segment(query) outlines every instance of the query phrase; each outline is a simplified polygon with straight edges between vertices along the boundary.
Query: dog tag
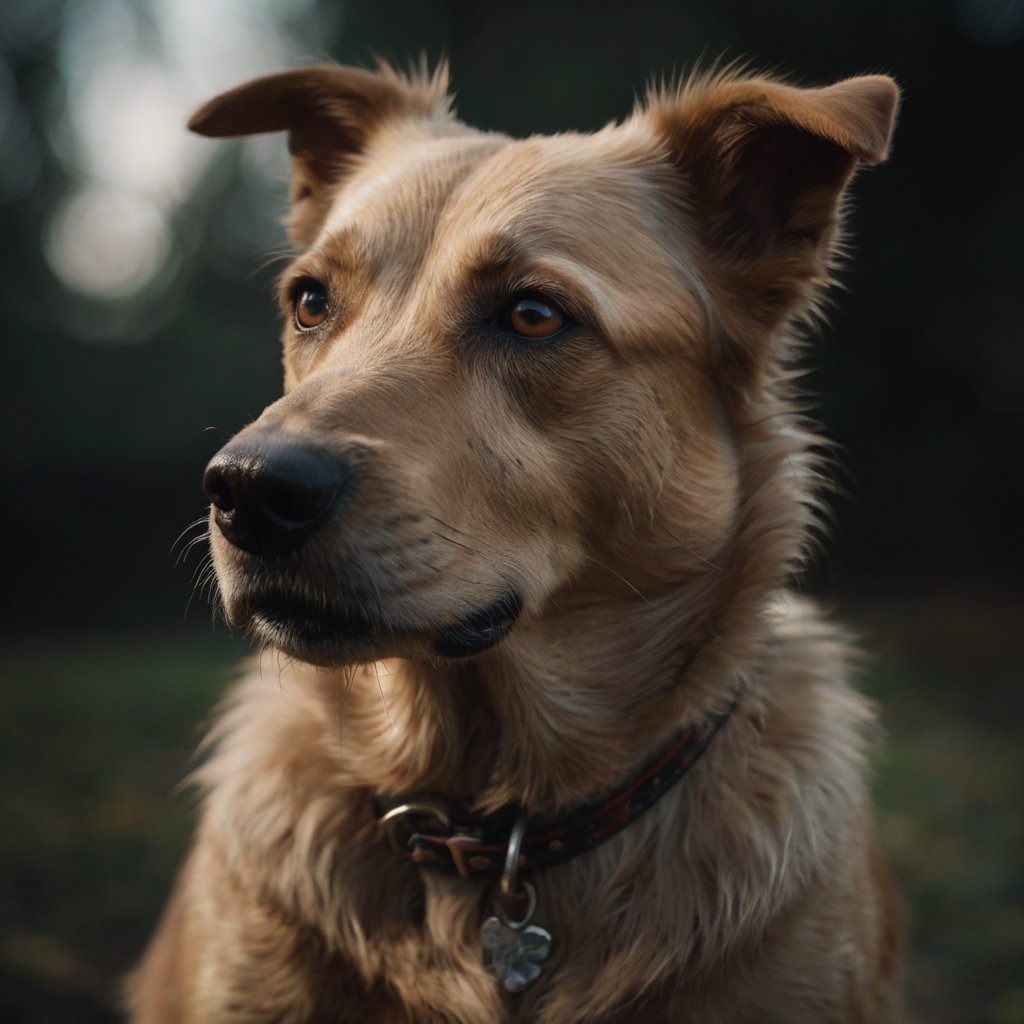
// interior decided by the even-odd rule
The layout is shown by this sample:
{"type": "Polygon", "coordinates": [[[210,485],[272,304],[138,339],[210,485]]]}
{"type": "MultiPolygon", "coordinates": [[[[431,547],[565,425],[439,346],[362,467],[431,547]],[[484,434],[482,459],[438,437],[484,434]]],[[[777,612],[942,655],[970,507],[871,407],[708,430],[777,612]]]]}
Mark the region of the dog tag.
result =
{"type": "Polygon", "coordinates": [[[480,928],[484,965],[506,990],[513,993],[522,992],[540,976],[542,963],[551,955],[552,936],[545,928],[530,924],[537,905],[536,891],[529,882],[523,881],[522,894],[515,899],[526,898],[526,908],[521,920],[511,920],[501,897],[496,900],[496,915],[487,919],[480,928]]]}
{"type": "Polygon", "coordinates": [[[497,917],[489,917],[481,927],[484,965],[488,970],[510,993],[521,993],[541,975],[541,965],[550,955],[552,940],[551,934],[539,926],[522,923],[515,927],[504,923],[497,917]]]}

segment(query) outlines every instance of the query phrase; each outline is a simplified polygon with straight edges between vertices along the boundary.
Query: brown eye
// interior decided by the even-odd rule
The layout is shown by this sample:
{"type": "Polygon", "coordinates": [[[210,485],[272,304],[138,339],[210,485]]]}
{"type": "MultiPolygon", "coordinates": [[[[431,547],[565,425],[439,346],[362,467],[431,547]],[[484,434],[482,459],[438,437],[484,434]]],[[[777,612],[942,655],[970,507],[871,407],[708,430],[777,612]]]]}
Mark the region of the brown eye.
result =
{"type": "Polygon", "coordinates": [[[555,336],[569,324],[568,317],[556,306],[540,296],[525,296],[518,299],[508,308],[505,318],[508,329],[518,335],[531,340],[544,340],[555,336]]]}
{"type": "Polygon", "coordinates": [[[296,327],[300,330],[310,330],[320,325],[326,320],[329,310],[328,296],[325,287],[315,280],[310,279],[302,282],[298,285],[294,293],[294,320],[296,327]]]}

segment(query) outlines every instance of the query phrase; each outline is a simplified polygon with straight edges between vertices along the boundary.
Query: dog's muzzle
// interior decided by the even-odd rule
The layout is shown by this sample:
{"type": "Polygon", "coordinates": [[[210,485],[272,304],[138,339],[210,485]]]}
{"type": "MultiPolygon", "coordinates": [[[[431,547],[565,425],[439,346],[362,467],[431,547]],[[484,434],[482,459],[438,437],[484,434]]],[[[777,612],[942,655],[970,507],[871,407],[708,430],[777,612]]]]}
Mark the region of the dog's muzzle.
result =
{"type": "Polygon", "coordinates": [[[376,657],[389,645],[413,641],[434,654],[453,659],[476,656],[500,644],[511,631],[524,609],[519,590],[509,587],[485,605],[454,620],[447,614],[429,614],[412,623],[386,599],[389,589],[386,573],[358,548],[345,548],[344,557],[332,557],[330,544],[313,544],[316,534],[345,536],[345,517],[351,510],[363,469],[352,459],[286,434],[247,430],[227,444],[209,463],[203,476],[203,489],[211,504],[213,521],[225,540],[242,555],[242,571],[229,586],[226,612],[233,625],[245,628],[295,656],[323,665],[373,653],[376,657]]]}

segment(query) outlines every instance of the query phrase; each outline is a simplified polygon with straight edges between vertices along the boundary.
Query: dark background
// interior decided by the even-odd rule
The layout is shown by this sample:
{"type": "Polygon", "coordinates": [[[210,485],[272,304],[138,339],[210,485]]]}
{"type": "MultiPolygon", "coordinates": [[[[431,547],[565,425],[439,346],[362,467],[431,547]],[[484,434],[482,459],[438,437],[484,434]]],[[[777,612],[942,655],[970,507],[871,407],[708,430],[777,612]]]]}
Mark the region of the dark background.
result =
{"type": "Polygon", "coordinates": [[[147,145],[115,93],[92,97],[89,77],[118,59],[147,67],[192,67],[169,81],[170,112],[156,105],[148,129],[167,139],[208,94],[236,83],[232,61],[256,74],[325,55],[346,62],[448,56],[463,119],[514,134],[594,127],[626,115],[647,81],[726,54],[816,85],[868,70],[894,74],[905,95],[891,163],[858,177],[851,214],[851,258],[811,357],[819,418],[839,445],[845,496],[836,499],[835,532],[808,583],[862,628],[878,665],[865,684],[882,702],[891,752],[880,760],[878,795],[883,838],[911,902],[911,992],[928,1021],[1024,1022],[1024,907],[1020,671],[1024,667],[1020,441],[1024,419],[1024,0],[801,0],[779,5],[737,0],[618,3],[256,2],[235,18],[254,20],[267,53],[221,14],[229,2],[42,0],[0,9],[0,295],[4,364],[0,379],[0,533],[3,555],[3,772],[0,854],[0,1011],[6,1021],[111,1020],[112,979],[125,969],[148,931],[189,828],[189,801],[171,798],[199,722],[239,646],[221,630],[210,634],[208,603],[190,596],[201,553],[173,542],[205,509],[198,483],[205,460],[279,391],[273,255],[283,248],[285,145],[195,143],[196,170],[175,185],[114,182],[154,201],[162,215],[165,257],[118,296],[85,287],[65,267],[76,252],[103,270],[94,234],[60,235],[72,199],[111,174],[91,159],[83,106],[118,145],[147,145]]]}

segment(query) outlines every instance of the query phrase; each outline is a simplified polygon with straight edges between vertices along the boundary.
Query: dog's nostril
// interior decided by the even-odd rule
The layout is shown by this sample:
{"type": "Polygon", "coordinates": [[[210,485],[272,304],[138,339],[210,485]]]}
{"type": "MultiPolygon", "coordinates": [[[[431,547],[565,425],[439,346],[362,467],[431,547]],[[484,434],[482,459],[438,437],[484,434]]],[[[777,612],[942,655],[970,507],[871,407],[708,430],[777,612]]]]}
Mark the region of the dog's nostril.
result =
{"type": "Polygon", "coordinates": [[[311,536],[339,501],[342,490],[351,491],[353,483],[353,469],[337,457],[297,444],[277,440],[272,442],[254,443],[233,442],[215,456],[204,473],[203,488],[214,509],[214,520],[226,539],[243,550],[269,558],[278,557],[298,548],[311,536]]]}
{"type": "Polygon", "coordinates": [[[268,511],[281,522],[300,525],[320,518],[329,506],[335,494],[337,487],[335,481],[322,481],[318,483],[305,483],[293,480],[285,481],[272,479],[267,482],[263,498],[268,511]]]}
{"type": "Polygon", "coordinates": [[[230,484],[226,475],[219,466],[211,464],[204,473],[203,482],[203,491],[210,502],[218,511],[226,513],[234,510],[235,504],[234,498],[230,484]]]}

